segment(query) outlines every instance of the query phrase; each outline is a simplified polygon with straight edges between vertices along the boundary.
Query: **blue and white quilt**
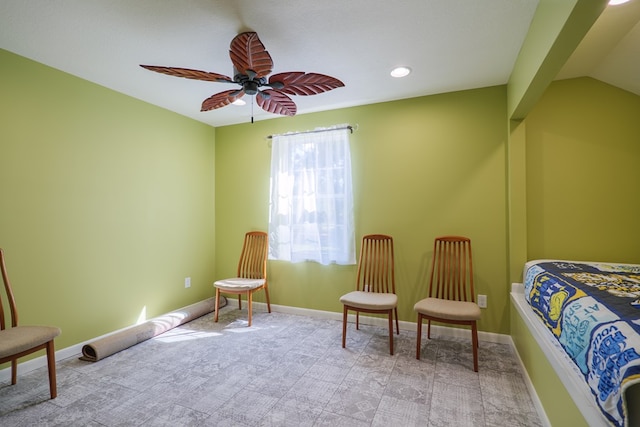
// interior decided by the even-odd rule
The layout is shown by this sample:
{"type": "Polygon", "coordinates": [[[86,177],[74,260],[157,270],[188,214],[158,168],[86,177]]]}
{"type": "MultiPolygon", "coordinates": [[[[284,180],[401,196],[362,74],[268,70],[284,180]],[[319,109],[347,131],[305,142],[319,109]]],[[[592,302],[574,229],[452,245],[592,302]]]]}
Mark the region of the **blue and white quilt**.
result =
{"type": "Polygon", "coordinates": [[[527,263],[524,274],[525,298],[579,369],[590,388],[596,402],[612,425],[621,427],[626,425],[626,409],[623,394],[627,388],[640,381],[640,265],[565,261],[535,261],[527,263]]]}

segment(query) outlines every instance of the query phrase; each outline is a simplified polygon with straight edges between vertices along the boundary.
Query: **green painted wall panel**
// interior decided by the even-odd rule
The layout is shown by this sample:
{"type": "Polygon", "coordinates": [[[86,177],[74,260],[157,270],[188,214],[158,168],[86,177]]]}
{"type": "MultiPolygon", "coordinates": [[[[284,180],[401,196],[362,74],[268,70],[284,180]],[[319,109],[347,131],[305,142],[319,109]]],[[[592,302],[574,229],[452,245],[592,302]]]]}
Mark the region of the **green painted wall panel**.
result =
{"type": "Polygon", "coordinates": [[[510,282],[522,282],[522,268],[527,259],[527,229],[526,176],[526,121],[517,122],[512,120],[510,126],[507,167],[509,176],[508,181],[508,201],[509,213],[508,218],[509,252],[509,272],[510,282]]]}
{"type": "MultiPolygon", "coordinates": [[[[359,126],[351,138],[355,201],[355,219],[357,242],[366,233],[385,233],[395,238],[400,319],[415,322],[414,303],[425,296],[428,268],[434,237],[446,234],[462,234],[472,238],[478,292],[489,295],[489,305],[480,324],[480,330],[508,333],[506,246],[506,90],[501,86],[344,109],[217,128],[216,133],[216,255],[217,276],[221,278],[234,274],[244,232],[251,229],[268,229],[268,211],[270,150],[267,135],[346,123],[359,126]]],[[[343,310],[338,297],[354,288],[355,266],[323,266],[312,263],[291,264],[271,261],[269,265],[271,302],[277,304],[338,312],[343,310]]]]}
{"type": "MultiPolygon", "coordinates": [[[[634,194],[639,181],[636,171],[640,155],[638,140],[640,133],[640,97],[590,78],[579,78],[554,82],[526,119],[526,180],[519,184],[526,195],[527,259],[550,258],[640,263],[640,228],[636,213],[640,207],[640,202],[634,194]]],[[[552,425],[587,425],[533,338],[513,308],[511,318],[511,335],[552,425]]]]}
{"type": "Polygon", "coordinates": [[[581,78],[554,82],[527,119],[527,199],[528,259],[551,258],[640,263],[640,224],[637,220],[640,202],[636,194],[639,181],[637,166],[640,159],[640,147],[638,143],[640,132],[640,97],[590,78],[581,78]]]}
{"type": "Polygon", "coordinates": [[[0,193],[3,199],[0,214],[0,247],[4,248],[23,324],[54,324],[64,331],[56,342],[58,350],[133,324],[144,314],[149,318],[203,299],[213,295],[215,222],[214,188],[215,132],[213,128],[7,52],[0,49],[0,193]],[[184,289],[184,277],[192,277],[192,288],[184,289]]]}

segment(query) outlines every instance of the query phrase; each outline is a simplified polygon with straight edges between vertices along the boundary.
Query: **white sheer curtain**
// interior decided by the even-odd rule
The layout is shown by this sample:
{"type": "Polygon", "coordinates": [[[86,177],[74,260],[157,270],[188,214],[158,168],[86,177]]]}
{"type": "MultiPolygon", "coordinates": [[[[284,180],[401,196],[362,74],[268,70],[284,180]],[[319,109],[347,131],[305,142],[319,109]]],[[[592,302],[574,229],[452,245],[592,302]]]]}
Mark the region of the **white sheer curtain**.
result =
{"type": "Polygon", "coordinates": [[[350,150],[348,129],[330,129],[314,132],[273,136],[272,143],[269,231],[270,258],[294,262],[314,261],[324,264],[355,264],[355,242],[350,150]]]}

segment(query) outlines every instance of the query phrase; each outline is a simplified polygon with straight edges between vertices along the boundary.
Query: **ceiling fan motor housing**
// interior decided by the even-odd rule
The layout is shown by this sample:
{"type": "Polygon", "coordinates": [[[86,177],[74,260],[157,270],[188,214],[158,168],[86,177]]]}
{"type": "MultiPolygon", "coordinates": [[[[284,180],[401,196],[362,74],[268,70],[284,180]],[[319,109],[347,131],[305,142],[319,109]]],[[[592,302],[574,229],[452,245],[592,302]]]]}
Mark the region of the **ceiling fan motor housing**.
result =
{"type": "Polygon", "coordinates": [[[252,80],[248,80],[243,84],[244,92],[249,95],[254,95],[258,92],[258,88],[259,86],[258,82],[252,80]]]}
{"type": "Polygon", "coordinates": [[[242,86],[245,94],[250,95],[256,95],[259,91],[259,87],[267,83],[267,79],[263,77],[255,79],[255,75],[250,76],[243,74],[238,73],[234,75],[234,81],[242,86]]]}

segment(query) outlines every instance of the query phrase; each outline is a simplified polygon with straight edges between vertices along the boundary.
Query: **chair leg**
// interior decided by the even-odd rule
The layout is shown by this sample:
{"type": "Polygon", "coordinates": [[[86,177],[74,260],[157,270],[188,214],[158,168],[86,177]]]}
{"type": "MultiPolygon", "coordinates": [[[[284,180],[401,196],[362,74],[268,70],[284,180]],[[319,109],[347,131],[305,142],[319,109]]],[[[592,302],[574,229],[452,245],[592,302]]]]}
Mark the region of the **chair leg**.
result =
{"type": "Polygon", "coordinates": [[[356,329],[359,330],[359,311],[356,311],[356,329]]]}
{"type": "Polygon", "coordinates": [[[346,346],[346,340],[347,320],[347,313],[348,311],[346,306],[344,306],[343,313],[343,324],[342,343],[342,348],[345,348],[346,346]]]}
{"type": "Polygon", "coordinates": [[[252,323],[252,296],[253,292],[249,291],[247,291],[248,309],[248,326],[250,327],[252,323]]]}
{"type": "Polygon", "coordinates": [[[265,290],[266,299],[267,301],[268,313],[271,313],[270,302],[269,294],[268,289],[269,288],[265,286],[264,290],[265,290]]]}
{"type": "Polygon", "coordinates": [[[55,358],[54,341],[52,340],[47,343],[46,351],[48,368],[50,392],[51,399],[55,399],[57,396],[56,373],[55,358]]]}
{"type": "Polygon", "coordinates": [[[420,361],[421,349],[421,341],[422,327],[422,323],[423,319],[421,314],[419,312],[418,316],[417,327],[417,340],[416,355],[416,359],[420,361]]]}
{"type": "Polygon", "coordinates": [[[18,363],[17,359],[13,359],[11,362],[11,384],[14,385],[17,383],[17,373],[18,363]]]}
{"type": "Polygon", "coordinates": [[[431,339],[430,333],[431,329],[431,320],[429,319],[428,321],[427,336],[428,339],[431,339]]]}
{"type": "Polygon", "coordinates": [[[396,330],[398,335],[399,335],[399,324],[398,317],[397,306],[395,309],[395,310],[396,330]]]}
{"type": "Polygon", "coordinates": [[[239,310],[243,309],[241,307],[241,294],[238,294],[238,298],[239,310]]]}
{"type": "Polygon", "coordinates": [[[472,343],[473,349],[474,367],[474,371],[478,373],[478,342],[477,327],[476,322],[472,322],[472,343]]]}
{"type": "Polygon", "coordinates": [[[388,314],[389,330],[389,336],[390,350],[390,354],[393,355],[393,310],[389,310],[388,314]]]}
{"type": "Polygon", "coordinates": [[[219,303],[220,297],[220,292],[219,288],[216,288],[215,297],[215,309],[214,322],[218,322],[219,303]]]}

